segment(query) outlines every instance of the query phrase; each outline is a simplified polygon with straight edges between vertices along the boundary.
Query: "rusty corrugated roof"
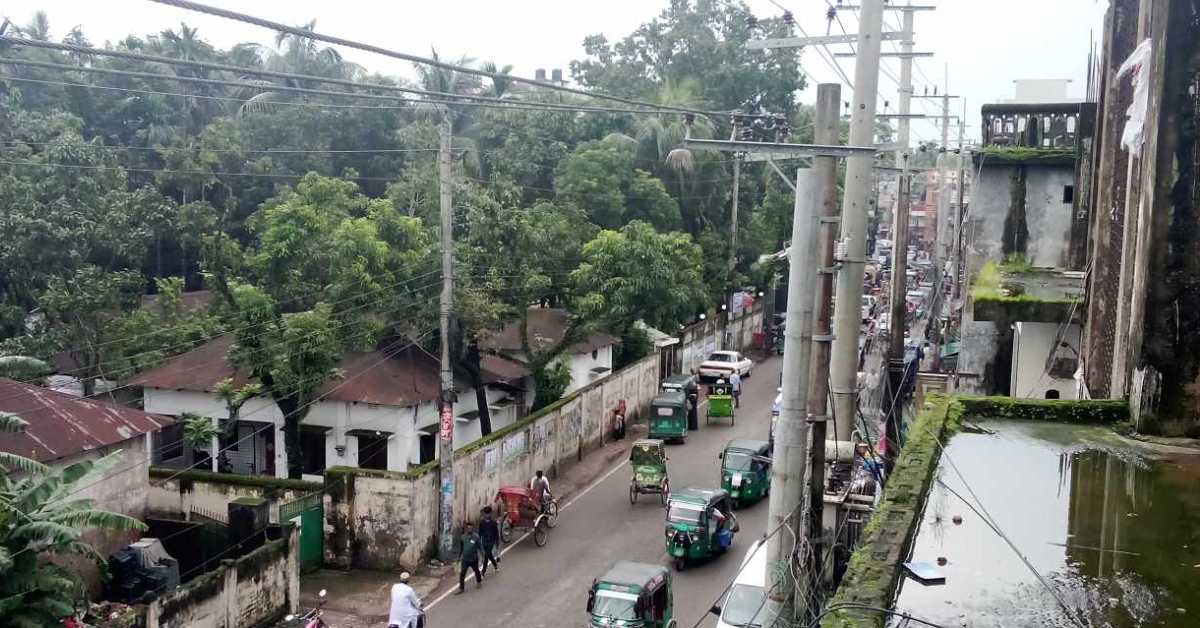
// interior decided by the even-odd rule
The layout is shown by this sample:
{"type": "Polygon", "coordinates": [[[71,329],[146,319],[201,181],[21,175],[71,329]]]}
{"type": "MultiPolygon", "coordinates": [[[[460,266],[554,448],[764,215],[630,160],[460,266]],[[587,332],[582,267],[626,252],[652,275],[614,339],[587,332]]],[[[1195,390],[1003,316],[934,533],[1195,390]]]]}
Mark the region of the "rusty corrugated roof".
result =
{"type": "MultiPolygon", "coordinates": [[[[439,366],[437,360],[420,349],[410,347],[394,355],[384,350],[347,353],[337,366],[344,376],[327,381],[321,392],[325,399],[401,407],[437,399],[440,391],[439,366]]],[[[221,380],[232,377],[238,386],[251,381],[244,369],[237,372],[225,357],[234,340],[231,335],[225,335],[193,350],[170,359],[160,366],[137,375],[130,381],[131,385],[157,389],[211,392],[221,380]]],[[[501,358],[486,355],[482,360],[483,379],[489,383],[519,379],[529,374],[523,366],[501,358]]]]}
{"type": "Polygon", "coordinates": [[[95,400],[78,398],[46,388],[0,378],[0,410],[16,414],[30,424],[22,433],[0,433],[0,450],[48,463],[81,453],[117,444],[172,424],[173,420],[169,417],[147,413],[136,409],[95,400]]]}
{"type": "MultiPolygon", "coordinates": [[[[530,342],[535,350],[546,349],[561,341],[566,331],[569,321],[568,311],[557,308],[530,307],[528,313],[528,327],[530,342]]],[[[512,353],[522,351],[519,323],[513,322],[480,344],[491,351],[512,353]]],[[[618,343],[618,339],[610,335],[599,332],[568,348],[571,353],[588,353],[599,348],[618,343]]]]}

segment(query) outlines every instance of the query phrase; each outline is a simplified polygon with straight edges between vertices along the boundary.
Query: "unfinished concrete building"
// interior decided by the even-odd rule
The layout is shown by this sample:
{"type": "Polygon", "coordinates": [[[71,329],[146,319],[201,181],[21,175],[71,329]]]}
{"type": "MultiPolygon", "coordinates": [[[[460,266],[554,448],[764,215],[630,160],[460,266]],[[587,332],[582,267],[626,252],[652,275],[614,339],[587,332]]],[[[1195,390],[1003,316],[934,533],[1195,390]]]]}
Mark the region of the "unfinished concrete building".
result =
{"type": "Polygon", "coordinates": [[[1093,166],[1096,172],[1093,191],[1097,209],[1091,221],[1088,294],[1084,331],[1083,374],[1087,394],[1095,398],[1129,398],[1132,416],[1139,430],[1197,434],[1200,430],[1200,216],[1197,212],[1200,181],[1200,0],[1113,0],[1106,15],[1099,71],[1099,130],[1093,166]]]}

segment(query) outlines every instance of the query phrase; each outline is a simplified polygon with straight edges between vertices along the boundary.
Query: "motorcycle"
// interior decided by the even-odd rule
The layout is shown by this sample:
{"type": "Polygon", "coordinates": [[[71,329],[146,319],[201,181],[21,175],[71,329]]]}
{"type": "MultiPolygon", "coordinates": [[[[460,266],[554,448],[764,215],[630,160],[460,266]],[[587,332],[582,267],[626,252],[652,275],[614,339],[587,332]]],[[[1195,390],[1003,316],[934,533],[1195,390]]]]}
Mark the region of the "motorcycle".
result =
{"type": "Polygon", "coordinates": [[[299,626],[306,628],[329,628],[322,618],[327,591],[323,589],[318,592],[318,600],[317,605],[307,612],[299,616],[292,614],[286,615],[285,620],[289,625],[295,622],[299,622],[299,626]]]}

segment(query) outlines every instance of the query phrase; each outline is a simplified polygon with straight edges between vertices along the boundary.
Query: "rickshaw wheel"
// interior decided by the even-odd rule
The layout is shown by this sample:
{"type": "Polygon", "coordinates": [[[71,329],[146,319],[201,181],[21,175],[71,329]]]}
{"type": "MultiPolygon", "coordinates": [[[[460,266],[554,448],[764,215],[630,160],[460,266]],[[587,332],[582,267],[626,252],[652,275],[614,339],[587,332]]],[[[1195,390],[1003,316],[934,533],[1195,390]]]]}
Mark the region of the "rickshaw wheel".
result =
{"type": "Polygon", "coordinates": [[[551,528],[555,527],[557,523],[558,511],[558,505],[556,500],[551,500],[547,507],[546,523],[551,528]]]}
{"type": "Polygon", "coordinates": [[[512,541],[512,528],[511,524],[506,517],[500,521],[500,534],[503,541],[507,544],[512,541]]]}
{"type": "Polygon", "coordinates": [[[631,504],[635,504],[637,500],[638,492],[637,486],[631,483],[629,491],[629,499],[631,504]]]}
{"type": "Polygon", "coordinates": [[[545,520],[539,520],[535,525],[533,536],[535,544],[539,547],[544,547],[548,540],[548,528],[545,524],[545,520]]]}
{"type": "Polygon", "coordinates": [[[674,561],[674,567],[676,571],[683,571],[686,563],[685,559],[681,557],[677,557],[674,561]]]}

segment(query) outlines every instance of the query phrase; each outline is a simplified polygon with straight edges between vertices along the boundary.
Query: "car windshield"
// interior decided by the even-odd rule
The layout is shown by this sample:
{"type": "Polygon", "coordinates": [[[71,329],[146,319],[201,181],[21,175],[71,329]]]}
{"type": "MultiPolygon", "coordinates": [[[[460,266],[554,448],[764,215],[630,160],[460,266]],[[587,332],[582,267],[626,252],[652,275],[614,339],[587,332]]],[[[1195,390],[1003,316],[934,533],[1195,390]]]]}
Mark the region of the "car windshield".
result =
{"type": "Polygon", "coordinates": [[[667,517],[669,521],[695,524],[699,524],[701,519],[702,511],[693,505],[675,502],[670,504],[667,517]]]}
{"type": "Polygon", "coordinates": [[[734,356],[730,354],[722,353],[713,353],[708,357],[708,361],[715,362],[734,362],[734,356]]]}
{"type": "Polygon", "coordinates": [[[725,453],[724,462],[725,469],[733,471],[749,471],[751,467],[752,455],[746,452],[738,451],[730,451],[725,453]]]}
{"type": "Polygon", "coordinates": [[[636,596],[632,594],[605,590],[601,590],[597,592],[592,613],[596,616],[624,620],[638,620],[635,609],[636,596]]]}
{"type": "Polygon", "coordinates": [[[735,584],[730,591],[722,612],[721,618],[723,622],[732,626],[762,627],[762,612],[765,605],[765,593],[762,587],[744,584],[735,584]]]}

